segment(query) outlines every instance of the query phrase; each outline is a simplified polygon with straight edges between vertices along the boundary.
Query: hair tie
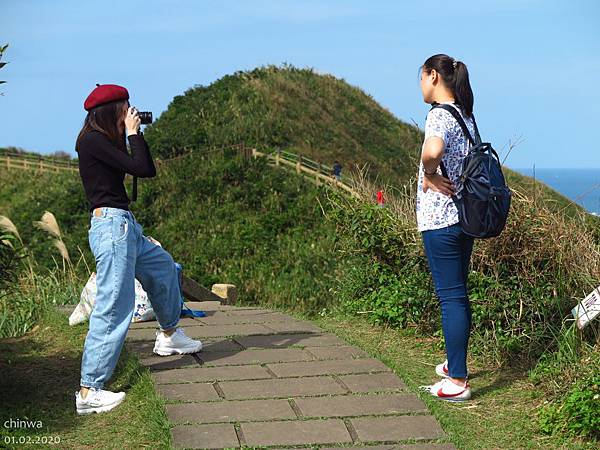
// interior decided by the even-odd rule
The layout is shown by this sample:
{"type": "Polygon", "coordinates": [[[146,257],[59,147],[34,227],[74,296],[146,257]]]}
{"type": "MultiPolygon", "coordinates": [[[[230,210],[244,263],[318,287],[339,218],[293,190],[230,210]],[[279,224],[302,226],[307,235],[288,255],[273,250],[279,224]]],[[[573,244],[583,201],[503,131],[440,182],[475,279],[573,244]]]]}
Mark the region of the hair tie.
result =
{"type": "Polygon", "coordinates": [[[457,65],[457,60],[453,59],[452,62],[453,68],[456,69],[457,65]]]}

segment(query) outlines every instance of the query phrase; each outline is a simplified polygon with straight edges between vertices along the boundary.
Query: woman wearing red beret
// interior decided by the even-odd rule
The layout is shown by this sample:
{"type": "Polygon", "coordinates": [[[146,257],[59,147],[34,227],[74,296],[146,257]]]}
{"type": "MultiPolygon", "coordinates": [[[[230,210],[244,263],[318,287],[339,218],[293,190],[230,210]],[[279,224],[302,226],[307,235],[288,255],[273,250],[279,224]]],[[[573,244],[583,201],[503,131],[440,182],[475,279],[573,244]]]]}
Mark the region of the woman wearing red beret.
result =
{"type": "Polygon", "coordinates": [[[148,295],[160,326],[156,333],[154,353],[161,355],[192,353],[201,351],[202,343],[186,336],[181,328],[176,327],[181,313],[181,294],[177,270],[170,254],[143,235],[143,229],[129,209],[130,202],[123,183],[125,172],[137,177],[155,177],[156,171],[147,143],[139,130],[140,119],[136,110],[129,105],[129,94],[125,88],[117,85],[98,85],[85,101],[84,108],[88,113],[76,143],[76,149],[79,155],[79,170],[90,209],[89,245],[96,261],[97,296],[84,346],[81,368],[80,390],[75,393],[77,413],[81,414],[98,413],[110,410],[122,402],[125,396],[124,392],[115,393],[102,389],[115,369],[132,318],[135,298],[135,278],[139,280],[148,295]],[[130,146],[131,154],[127,152],[125,135],[130,146]]]}

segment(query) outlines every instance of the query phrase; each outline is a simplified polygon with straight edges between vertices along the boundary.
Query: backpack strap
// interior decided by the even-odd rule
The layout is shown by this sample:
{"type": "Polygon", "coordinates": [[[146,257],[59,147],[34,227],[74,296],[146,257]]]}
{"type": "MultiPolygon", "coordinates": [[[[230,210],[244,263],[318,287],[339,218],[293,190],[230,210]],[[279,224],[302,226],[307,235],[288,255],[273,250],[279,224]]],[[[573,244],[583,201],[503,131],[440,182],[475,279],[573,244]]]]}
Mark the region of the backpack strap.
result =
{"type": "MultiPolygon", "coordinates": [[[[481,138],[477,126],[474,115],[472,114],[472,118],[476,135],[477,142],[475,142],[470,133],[460,113],[452,106],[448,104],[441,104],[434,102],[431,107],[430,111],[436,108],[441,108],[451,113],[460,126],[465,136],[470,143],[474,146],[481,143],[481,138]]],[[[443,161],[440,161],[440,168],[444,177],[449,179],[449,177],[443,161]]]]}
{"type": "Polygon", "coordinates": [[[471,143],[474,146],[482,142],[481,140],[478,129],[476,124],[474,115],[472,115],[476,136],[477,141],[474,140],[469,131],[464,120],[459,112],[452,106],[448,104],[433,103],[431,110],[437,108],[441,108],[451,113],[452,115],[459,124],[465,136],[471,143]]]}

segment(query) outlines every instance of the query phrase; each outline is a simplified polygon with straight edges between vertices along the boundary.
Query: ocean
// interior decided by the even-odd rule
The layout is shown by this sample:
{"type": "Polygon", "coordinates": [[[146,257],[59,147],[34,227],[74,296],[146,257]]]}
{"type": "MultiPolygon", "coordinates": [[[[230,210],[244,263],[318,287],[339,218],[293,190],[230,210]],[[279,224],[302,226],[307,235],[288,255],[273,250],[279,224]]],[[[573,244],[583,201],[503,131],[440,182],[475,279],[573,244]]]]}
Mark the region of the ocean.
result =
{"type": "MultiPolygon", "coordinates": [[[[535,178],[543,182],[554,189],[583,207],[589,212],[596,215],[600,215],[600,169],[547,169],[535,168],[535,178]]],[[[528,169],[512,169],[524,175],[533,176],[533,168],[528,169]]]]}

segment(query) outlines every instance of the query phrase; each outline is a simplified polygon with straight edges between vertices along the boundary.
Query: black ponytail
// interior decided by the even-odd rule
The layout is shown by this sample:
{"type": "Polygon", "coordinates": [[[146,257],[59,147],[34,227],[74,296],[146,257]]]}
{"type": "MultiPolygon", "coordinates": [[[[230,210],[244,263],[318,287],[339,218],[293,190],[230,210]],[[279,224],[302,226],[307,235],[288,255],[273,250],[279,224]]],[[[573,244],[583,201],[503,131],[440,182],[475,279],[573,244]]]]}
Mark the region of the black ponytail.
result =
{"type": "Polygon", "coordinates": [[[471,89],[467,67],[463,62],[456,60],[444,54],[437,54],[427,59],[421,69],[429,73],[434,69],[439,73],[445,85],[453,92],[456,102],[467,117],[472,116],[474,100],[472,89],[471,89]]]}

